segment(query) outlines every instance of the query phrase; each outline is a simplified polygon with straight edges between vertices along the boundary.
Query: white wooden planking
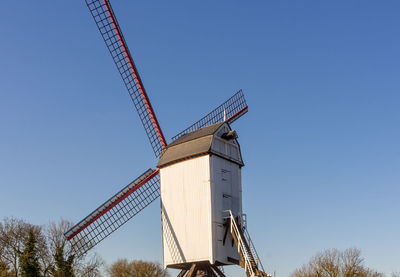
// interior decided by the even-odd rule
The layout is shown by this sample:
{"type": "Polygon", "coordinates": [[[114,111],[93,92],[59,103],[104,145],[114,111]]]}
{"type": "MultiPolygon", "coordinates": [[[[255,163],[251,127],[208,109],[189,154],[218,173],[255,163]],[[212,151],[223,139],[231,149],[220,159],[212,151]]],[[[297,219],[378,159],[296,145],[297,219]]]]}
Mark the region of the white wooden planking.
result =
{"type": "Polygon", "coordinates": [[[214,135],[211,147],[217,155],[208,153],[202,156],[178,162],[160,169],[163,241],[163,253],[164,267],[172,267],[184,263],[207,261],[213,264],[217,261],[224,264],[230,264],[228,257],[239,260],[239,255],[229,232],[224,240],[226,218],[229,214],[223,211],[231,210],[234,215],[241,217],[242,210],[241,165],[241,155],[239,145],[235,139],[228,141],[221,138],[222,134],[230,130],[229,125],[224,124],[214,135]]]}
{"type": "Polygon", "coordinates": [[[174,164],[160,170],[161,184],[161,194],[162,216],[164,266],[182,263],[201,261],[209,261],[214,264],[212,252],[212,226],[210,178],[209,156],[207,155],[174,164]]]}

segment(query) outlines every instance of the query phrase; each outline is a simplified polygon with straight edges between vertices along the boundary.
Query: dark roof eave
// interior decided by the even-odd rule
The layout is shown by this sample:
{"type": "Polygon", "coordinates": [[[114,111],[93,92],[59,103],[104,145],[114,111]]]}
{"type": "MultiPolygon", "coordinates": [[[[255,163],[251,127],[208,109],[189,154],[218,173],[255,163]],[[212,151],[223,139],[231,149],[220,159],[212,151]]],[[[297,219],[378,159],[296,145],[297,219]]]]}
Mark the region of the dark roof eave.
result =
{"type": "Polygon", "coordinates": [[[189,156],[175,160],[162,164],[157,168],[161,168],[160,169],[171,165],[177,163],[187,160],[195,158],[202,156],[209,155],[214,155],[226,160],[237,164],[241,167],[243,167],[245,164],[242,162],[236,160],[230,159],[224,155],[223,154],[208,150],[210,151],[199,153],[189,156]]]}

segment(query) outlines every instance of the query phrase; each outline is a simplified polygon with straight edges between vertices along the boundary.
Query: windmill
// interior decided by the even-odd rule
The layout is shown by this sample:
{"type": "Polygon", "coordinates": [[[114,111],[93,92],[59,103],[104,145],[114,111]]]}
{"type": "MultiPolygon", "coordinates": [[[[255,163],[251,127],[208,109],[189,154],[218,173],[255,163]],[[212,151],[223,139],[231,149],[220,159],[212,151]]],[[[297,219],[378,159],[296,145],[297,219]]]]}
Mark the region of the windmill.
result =
{"type": "Polygon", "coordinates": [[[231,129],[230,124],[247,112],[248,108],[243,94],[241,90],[204,117],[172,138],[172,142],[168,144],[163,134],[139,74],[120,29],[109,0],[84,0],[115,63],[139,116],[155,155],[159,159],[156,169],[149,169],[105,202],[99,207],[65,233],[65,237],[71,244],[75,255],[79,256],[84,254],[161,196],[161,209],[164,267],[181,269],[179,276],[225,276],[218,266],[237,264],[245,269],[247,276],[267,276],[247,231],[245,216],[242,212],[241,189],[241,168],[244,164],[242,158],[236,132],[231,129]]]}

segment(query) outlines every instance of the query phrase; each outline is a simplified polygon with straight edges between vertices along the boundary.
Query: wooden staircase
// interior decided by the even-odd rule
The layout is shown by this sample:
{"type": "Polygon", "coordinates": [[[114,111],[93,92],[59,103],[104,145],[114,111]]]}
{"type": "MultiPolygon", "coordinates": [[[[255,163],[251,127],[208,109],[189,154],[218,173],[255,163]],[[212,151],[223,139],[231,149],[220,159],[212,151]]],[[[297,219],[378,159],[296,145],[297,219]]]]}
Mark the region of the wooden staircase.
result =
{"type": "Polygon", "coordinates": [[[264,269],[262,264],[259,258],[256,250],[248,233],[246,228],[240,227],[237,221],[230,210],[229,212],[230,230],[235,243],[239,254],[241,259],[240,266],[244,268],[246,272],[247,277],[271,277],[271,275],[267,274],[264,269]]]}

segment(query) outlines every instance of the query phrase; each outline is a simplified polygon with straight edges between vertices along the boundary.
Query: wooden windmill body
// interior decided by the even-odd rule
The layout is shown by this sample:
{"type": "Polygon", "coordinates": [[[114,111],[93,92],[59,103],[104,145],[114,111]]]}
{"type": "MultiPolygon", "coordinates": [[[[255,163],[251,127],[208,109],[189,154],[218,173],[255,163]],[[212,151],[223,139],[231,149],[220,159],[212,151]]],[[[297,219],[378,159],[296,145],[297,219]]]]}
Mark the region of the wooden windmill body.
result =
{"type": "Polygon", "coordinates": [[[235,260],[239,261],[238,251],[232,241],[232,236],[227,230],[227,219],[228,215],[226,211],[230,210],[239,217],[242,213],[241,188],[241,169],[243,163],[238,142],[235,136],[228,136],[229,132],[233,133],[228,123],[220,123],[206,127],[183,136],[169,145],[162,154],[157,166],[160,168],[163,247],[163,254],[164,266],[176,268],[187,267],[187,264],[203,262],[208,262],[212,264],[226,265],[231,264],[235,260]]]}
{"type": "Polygon", "coordinates": [[[244,268],[248,277],[262,276],[267,277],[242,220],[242,199],[241,170],[243,163],[236,132],[232,131],[230,125],[248,111],[243,92],[240,90],[210,113],[175,136],[169,145],[166,141],[135,64],[125,41],[109,0],[85,0],[91,14],[119,72],[144,128],[155,155],[159,160],[156,169],[148,169],[65,233],[65,237],[70,243],[76,257],[83,255],[161,196],[161,208],[164,266],[183,269],[179,275],[191,277],[196,275],[225,276],[218,266],[237,264],[244,268]]]}

